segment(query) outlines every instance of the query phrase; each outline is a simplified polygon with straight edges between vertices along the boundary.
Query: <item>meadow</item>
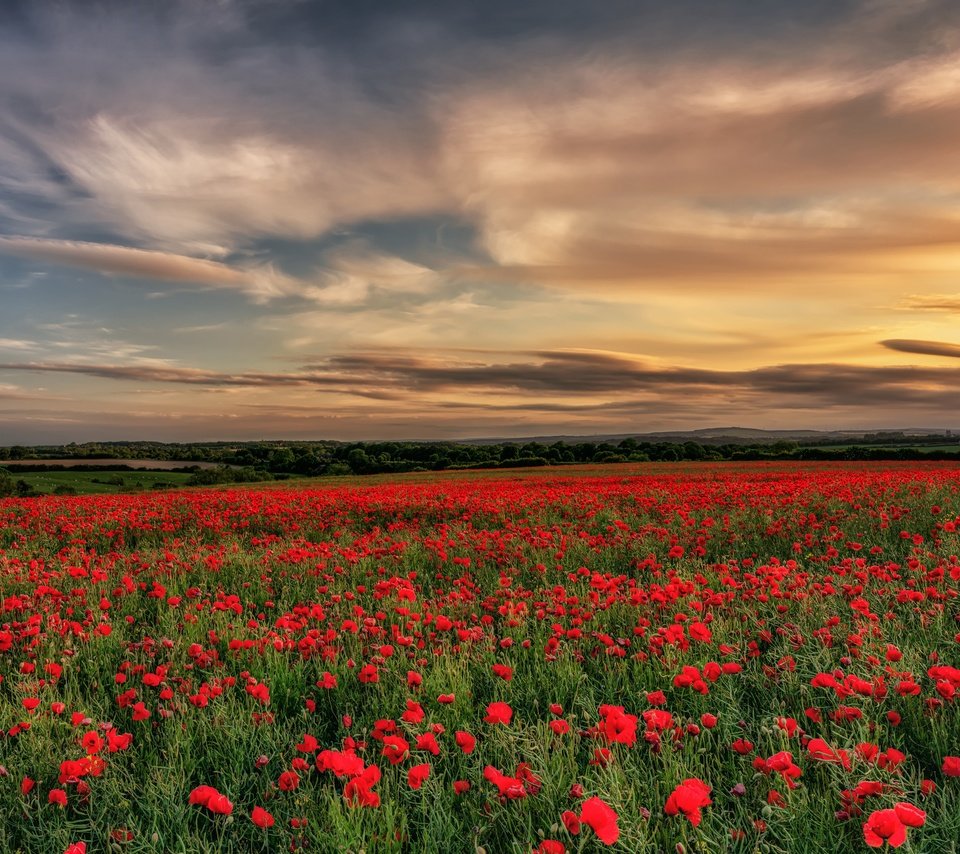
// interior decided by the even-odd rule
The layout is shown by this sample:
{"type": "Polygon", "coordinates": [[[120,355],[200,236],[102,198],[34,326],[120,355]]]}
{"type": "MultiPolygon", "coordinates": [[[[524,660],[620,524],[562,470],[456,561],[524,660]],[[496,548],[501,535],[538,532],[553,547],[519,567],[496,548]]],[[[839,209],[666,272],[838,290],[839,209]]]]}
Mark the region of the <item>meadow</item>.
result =
{"type": "Polygon", "coordinates": [[[929,853],[960,851],[960,469],[946,464],[832,464],[662,465],[587,472],[425,476],[303,486],[0,500],[0,846],[3,852],[542,852],[842,852],[892,848],[929,853]]]}
{"type": "Polygon", "coordinates": [[[187,473],[163,471],[59,471],[55,470],[45,471],[19,472],[13,467],[12,474],[15,479],[25,481],[35,492],[49,494],[57,490],[69,489],[78,494],[104,494],[135,490],[147,490],[185,486],[192,474],[187,473]]]}

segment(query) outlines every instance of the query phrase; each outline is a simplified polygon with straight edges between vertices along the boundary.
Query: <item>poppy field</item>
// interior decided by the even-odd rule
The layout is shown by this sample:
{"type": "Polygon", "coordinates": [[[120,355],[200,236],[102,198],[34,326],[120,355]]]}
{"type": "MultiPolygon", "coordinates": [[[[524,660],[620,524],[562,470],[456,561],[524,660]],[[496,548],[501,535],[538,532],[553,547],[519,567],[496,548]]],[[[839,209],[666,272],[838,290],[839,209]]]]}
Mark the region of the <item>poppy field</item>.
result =
{"type": "Polygon", "coordinates": [[[590,476],[448,477],[329,487],[214,490],[0,500],[0,850],[7,852],[550,852],[834,852],[880,850],[957,852],[960,845],[960,469],[939,464],[711,465],[590,476]]]}

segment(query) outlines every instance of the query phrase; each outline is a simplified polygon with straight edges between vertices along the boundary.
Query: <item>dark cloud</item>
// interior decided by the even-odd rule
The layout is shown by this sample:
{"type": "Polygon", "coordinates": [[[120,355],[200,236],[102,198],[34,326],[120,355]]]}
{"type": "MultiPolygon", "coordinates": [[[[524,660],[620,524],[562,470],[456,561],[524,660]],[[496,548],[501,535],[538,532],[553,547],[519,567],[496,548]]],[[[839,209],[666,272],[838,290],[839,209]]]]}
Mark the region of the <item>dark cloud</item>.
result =
{"type": "MultiPolygon", "coordinates": [[[[373,353],[337,356],[294,373],[243,372],[231,374],[177,367],[128,366],[33,362],[0,364],[0,371],[31,371],[81,374],[98,378],[144,383],[168,383],[195,386],[255,388],[309,387],[376,400],[397,402],[431,394],[457,395],[465,406],[574,412],[638,404],[637,394],[662,402],[674,400],[730,401],[796,407],[887,407],[907,405],[939,409],[960,408],[960,369],[934,367],[803,364],[771,366],[750,370],[728,371],[651,364],[618,354],[555,351],[540,351],[523,360],[508,362],[445,362],[439,359],[393,353],[373,353]],[[606,397],[602,402],[577,403],[575,397],[606,397]],[[512,401],[511,395],[529,396],[528,401],[512,401]]],[[[960,356],[960,346],[919,347],[932,342],[884,342],[918,345],[912,352],[960,356]]]]}
{"type": "Polygon", "coordinates": [[[932,341],[905,339],[891,339],[880,342],[883,346],[896,351],[921,355],[944,356],[955,358],[960,358],[960,344],[932,341]]]}

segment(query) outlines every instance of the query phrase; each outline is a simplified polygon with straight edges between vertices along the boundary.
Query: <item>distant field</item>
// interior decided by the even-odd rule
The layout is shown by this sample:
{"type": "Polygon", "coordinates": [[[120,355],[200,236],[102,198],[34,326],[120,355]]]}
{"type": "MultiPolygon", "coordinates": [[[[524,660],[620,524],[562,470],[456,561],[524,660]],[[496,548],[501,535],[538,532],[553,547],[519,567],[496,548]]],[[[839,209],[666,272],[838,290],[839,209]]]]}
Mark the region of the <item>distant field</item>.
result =
{"type": "Polygon", "coordinates": [[[178,487],[185,486],[191,474],[160,471],[98,471],[90,472],[68,471],[32,472],[19,473],[14,469],[10,469],[17,480],[25,480],[36,492],[51,493],[59,486],[69,486],[79,494],[107,494],[130,490],[178,487]]]}

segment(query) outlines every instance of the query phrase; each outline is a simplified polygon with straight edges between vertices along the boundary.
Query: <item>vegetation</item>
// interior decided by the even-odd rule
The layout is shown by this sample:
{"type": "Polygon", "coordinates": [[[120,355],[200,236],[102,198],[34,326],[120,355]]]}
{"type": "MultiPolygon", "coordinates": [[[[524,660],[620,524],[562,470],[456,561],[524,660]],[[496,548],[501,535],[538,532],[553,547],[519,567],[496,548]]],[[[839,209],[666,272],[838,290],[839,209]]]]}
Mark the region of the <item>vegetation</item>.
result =
{"type": "Polygon", "coordinates": [[[888,850],[954,854],[960,849],[960,588],[960,471],[955,465],[694,465],[628,477],[557,477],[553,472],[433,475],[428,480],[305,489],[247,489],[0,500],[0,850],[12,854],[343,852],[557,854],[565,852],[795,854],[888,850]]]}
{"type": "MultiPolygon", "coordinates": [[[[896,432],[866,434],[855,442],[844,439],[750,441],[725,437],[704,441],[648,440],[630,437],[614,442],[595,441],[513,442],[427,442],[393,441],[378,442],[286,441],[187,443],[123,442],[31,447],[20,446],[0,448],[0,458],[31,463],[15,467],[18,474],[41,468],[46,460],[70,459],[87,466],[96,466],[99,460],[157,460],[158,466],[178,464],[194,475],[190,485],[268,480],[278,476],[310,476],[474,469],[500,469],[592,463],[702,461],[781,461],[960,460],[960,442],[951,442],[952,436],[942,433],[919,436],[896,432]],[[193,464],[218,465],[216,475],[189,466],[193,464]]],[[[112,471],[123,469],[114,462],[106,466],[112,471]]]]}

